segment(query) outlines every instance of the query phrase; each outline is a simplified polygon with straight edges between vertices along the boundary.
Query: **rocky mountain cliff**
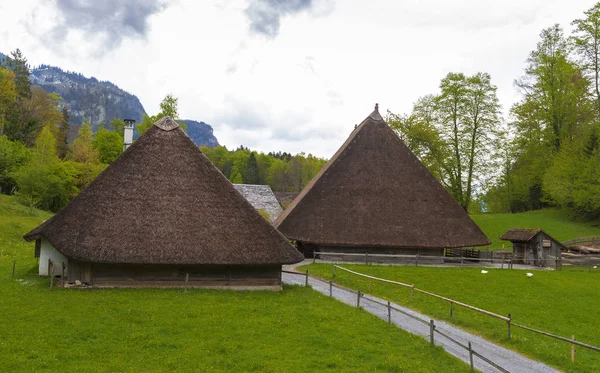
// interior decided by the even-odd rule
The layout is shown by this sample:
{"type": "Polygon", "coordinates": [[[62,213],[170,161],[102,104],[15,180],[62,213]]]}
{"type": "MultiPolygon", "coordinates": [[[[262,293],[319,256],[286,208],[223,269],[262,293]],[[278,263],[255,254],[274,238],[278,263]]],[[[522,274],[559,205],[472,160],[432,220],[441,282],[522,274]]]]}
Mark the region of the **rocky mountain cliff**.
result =
{"type": "Polygon", "coordinates": [[[38,85],[47,91],[57,93],[63,98],[64,102],[70,113],[70,122],[75,125],[80,125],[86,117],[92,124],[105,123],[115,118],[130,118],[140,122],[145,111],[142,105],[137,97],[121,89],[109,81],[100,81],[93,77],[87,78],[78,73],[64,71],[58,67],[42,65],[32,70],[31,75],[32,84],[38,85]]]}

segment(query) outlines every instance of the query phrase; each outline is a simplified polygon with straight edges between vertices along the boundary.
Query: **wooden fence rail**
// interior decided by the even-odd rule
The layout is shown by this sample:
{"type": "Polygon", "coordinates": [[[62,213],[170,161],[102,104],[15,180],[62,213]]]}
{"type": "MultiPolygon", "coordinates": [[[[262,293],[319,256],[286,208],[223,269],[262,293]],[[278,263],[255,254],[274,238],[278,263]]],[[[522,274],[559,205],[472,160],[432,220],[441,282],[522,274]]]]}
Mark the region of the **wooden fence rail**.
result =
{"type": "MultiPolygon", "coordinates": [[[[547,332],[528,327],[523,325],[512,322],[511,314],[509,317],[505,317],[486,310],[481,309],[461,302],[416,288],[414,286],[394,281],[379,278],[347,269],[334,264],[334,268],[338,268],[353,274],[371,279],[411,288],[411,291],[415,291],[441,299],[450,302],[451,306],[454,304],[479,312],[486,315],[500,319],[507,322],[508,328],[508,337],[511,337],[510,331],[511,325],[519,328],[560,340],[571,344],[574,350],[575,345],[589,349],[600,353],[600,347],[595,346],[574,340],[574,336],[570,338],[563,337],[547,332]]],[[[574,351],[572,354],[572,360],[574,360],[574,351]]]]}
{"type": "MultiPolygon", "coordinates": [[[[333,296],[333,287],[338,288],[347,292],[356,293],[357,295],[356,307],[360,308],[361,304],[360,300],[363,299],[373,303],[378,304],[387,308],[388,314],[387,312],[388,323],[391,323],[392,319],[392,311],[398,312],[430,327],[429,338],[431,345],[434,346],[434,335],[437,333],[446,338],[460,347],[469,351],[470,361],[470,366],[472,373],[474,370],[473,356],[477,357],[483,361],[504,373],[508,373],[510,372],[483,355],[472,349],[471,341],[466,345],[449,336],[445,333],[439,330],[433,319],[429,320],[429,321],[407,312],[391,305],[389,301],[385,303],[366,296],[360,290],[356,291],[334,283],[331,281],[328,281],[329,286],[330,296],[333,296]]],[[[309,275],[307,270],[305,273],[283,270],[281,272],[296,275],[308,278],[308,277],[312,277],[318,280],[322,280],[309,275]]],[[[412,286],[389,280],[385,280],[391,283],[408,286],[412,286]]],[[[303,285],[308,286],[307,280],[303,285]]]]}
{"type": "Polygon", "coordinates": [[[594,244],[595,243],[599,243],[600,245],[600,236],[588,236],[586,237],[581,237],[569,240],[562,241],[562,244],[566,246],[579,243],[590,243],[594,244]]]}
{"type": "Polygon", "coordinates": [[[511,319],[507,317],[485,310],[472,306],[468,304],[445,297],[420,289],[416,288],[414,285],[410,285],[390,280],[380,278],[364,274],[354,271],[348,269],[334,264],[334,268],[338,268],[353,274],[367,278],[383,282],[390,283],[402,286],[409,288],[413,291],[421,293],[440,299],[447,301],[451,303],[451,305],[458,305],[475,311],[504,321],[510,323],[511,319]]]}

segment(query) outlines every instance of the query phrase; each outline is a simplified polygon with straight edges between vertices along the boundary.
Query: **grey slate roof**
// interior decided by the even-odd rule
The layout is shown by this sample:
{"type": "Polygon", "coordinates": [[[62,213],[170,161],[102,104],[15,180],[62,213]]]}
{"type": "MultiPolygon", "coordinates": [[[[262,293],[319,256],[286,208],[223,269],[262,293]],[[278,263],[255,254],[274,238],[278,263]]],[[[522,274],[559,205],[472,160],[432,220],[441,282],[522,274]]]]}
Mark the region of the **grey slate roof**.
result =
{"type": "Polygon", "coordinates": [[[279,215],[282,211],[281,207],[271,188],[267,185],[236,184],[234,186],[256,210],[262,209],[268,213],[270,217],[270,221],[273,222],[279,215]]]}

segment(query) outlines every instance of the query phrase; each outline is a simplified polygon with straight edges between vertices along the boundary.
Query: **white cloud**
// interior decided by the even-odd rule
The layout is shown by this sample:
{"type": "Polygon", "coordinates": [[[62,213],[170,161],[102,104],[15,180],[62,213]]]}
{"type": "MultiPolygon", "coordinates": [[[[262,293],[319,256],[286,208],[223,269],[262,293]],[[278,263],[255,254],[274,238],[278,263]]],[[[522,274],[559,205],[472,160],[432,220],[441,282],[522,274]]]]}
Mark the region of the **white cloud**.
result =
{"type": "Polygon", "coordinates": [[[339,1],[319,0],[297,12],[288,12],[280,16],[278,32],[269,38],[249,32],[251,24],[246,11],[250,3],[245,1],[221,0],[213,3],[184,0],[174,1],[166,8],[151,14],[141,29],[146,37],[124,35],[113,49],[98,51],[106,35],[74,29],[66,33],[67,49],[43,41],[38,31],[55,30],[53,18],[60,9],[47,0],[23,0],[0,5],[0,51],[5,53],[19,47],[33,64],[48,63],[113,82],[139,97],[149,114],[157,113],[160,99],[170,92],[179,98],[181,117],[210,122],[219,141],[231,148],[243,145],[265,151],[306,152],[329,158],[357,124],[371,112],[375,102],[379,102],[381,111],[406,112],[420,95],[436,92],[440,79],[451,70],[471,74],[479,71],[490,72],[505,111],[519,98],[512,81],[522,74],[525,60],[535,45],[543,28],[559,23],[568,31],[572,20],[581,16],[595,2],[579,0],[568,1],[512,0],[503,2],[474,0],[450,1],[339,1]],[[37,32],[27,32],[27,25],[36,28],[37,32]]]}

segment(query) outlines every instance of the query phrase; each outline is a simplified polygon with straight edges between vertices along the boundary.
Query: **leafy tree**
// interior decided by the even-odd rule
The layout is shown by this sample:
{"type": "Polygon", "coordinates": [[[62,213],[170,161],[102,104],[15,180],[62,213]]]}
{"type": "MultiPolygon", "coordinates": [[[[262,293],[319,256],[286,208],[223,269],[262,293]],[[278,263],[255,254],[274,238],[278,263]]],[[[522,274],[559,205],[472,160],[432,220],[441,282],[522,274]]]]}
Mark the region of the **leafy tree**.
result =
{"type": "Polygon", "coordinates": [[[496,87],[492,85],[490,75],[483,73],[478,73],[472,76],[466,76],[461,73],[450,73],[440,81],[440,94],[424,96],[416,102],[410,115],[398,115],[388,112],[388,118],[391,128],[395,130],[407,145],[422,161],[430,171],[445,187],[465,210],[469,210],[473,196],[475,183],[482,185],[485,181],[489,159],[489,147],[495,135],[496,127],[501,123],[499,102],[496,95],[496,87]]]}
{"type": "Polygon", "coordinates": [[[11,56],[6,60],[6,67],[14,73],[15,77],[15,81],[18,97],[21,99],[27,99],[31,97],[31,90],[30,73],[29,66],[26,59],[23,55],[19,48],[11,52],[11,56]]]}
{"type": "Polygon", "coordinates": [[[77,185],[81,190],[88,185],[100,173],[102,169],[99,165],[99,158],[98,151],[93,145],[92,130],[89,122],[86,118],[80,127],[77,138],[72,142],[69,159],[76,163],[75,168],[78,173],[77,181],[77,185]]]}
{"type": "Polygon", "coordinates": [[[597,3],[595,6],[585,12],[585,18],[581,19],[575,19],[572,23],[575,27],[572,38],[574,43],[575,50],[579,56],[583,67],[590,77],[593,83],[596,112],[596,115],[600,117],[600,3],[597,3]]]}
{"type": "Polygon", "coordinates": [[[49,127],[45,126],[36,140],[29,162],[14,173],[14,177],[18,186],[18,197],[31,207],[35,207],[56,212],[64,206],[69,200],[74,195],[78,192],[74,182],[73,171],[68,165],[60,161],[57,155],[56,148],[56,141],[49,127]]]}
{"type": "Polygon", "coordinates": [[[237,168],[237,167],[234,166],[231,172],[229,179],[233,184],[243,184],[243,181],[242,176],[237,168]]]}
{"type": "Polygon", "coordinates": [[[67,156],[69,149],[68,138],[70,126],[69,123],[69,113],[67,108],[63,105],[62,112],[62,118],[59,125],[58,130],[57,143],[58,141],[58,152],[59,158],[63,159],[67,156]]]}
{"type": "Polygon", "coordinates": [[[111,128],[112,126],[112,131],[116,133],[123,138],[124,135],[125,121],[117,118],[112,118],[114,119],[110,122],[111,128]]]}
{"type": "Polygon", "coordinates": [[[103,128],[103,126],[99,126],[98,131],[95,133],[95,137],[92,142],[93,147],[98,151],[98,159],[101,163],[108,164],[112,163],[123,151],[123,138],[117,133],[103,128]]]}
{"type": "Polygon", "coordinates": [[[14,75],[11,71],[0,66],[0,136],[4,135],[4,127],[6,126],[7,118],[8,114],[10,110],[14,109],[16,103],[16,99],[17,95],[14,75]]]}
{"type": "Polygon", "coordinates": [[[160,104],[160,115],[164,116],[168,116],[175,120],[179,119],[178,108],[178,98],[176,98],[171,94],[167,94],[160,104]]]}
{"type": "Polygon", "coordinates": [[[246,179],[246,183],[249,184],[260,184],[259,173],[259,171],[256,157],[255,152],[251,152],[248,158],[247,166],[246,179]]]}
{"type": "Polygon", "coordinates": [[[15,192],[17,185],[14,175],[17,170],[29,161],[31,157],[31,152],[23,143],[16,141],[11,141],[5,136],[0,136],[0,192],[6,194],[11,194],[15,192]]]}

